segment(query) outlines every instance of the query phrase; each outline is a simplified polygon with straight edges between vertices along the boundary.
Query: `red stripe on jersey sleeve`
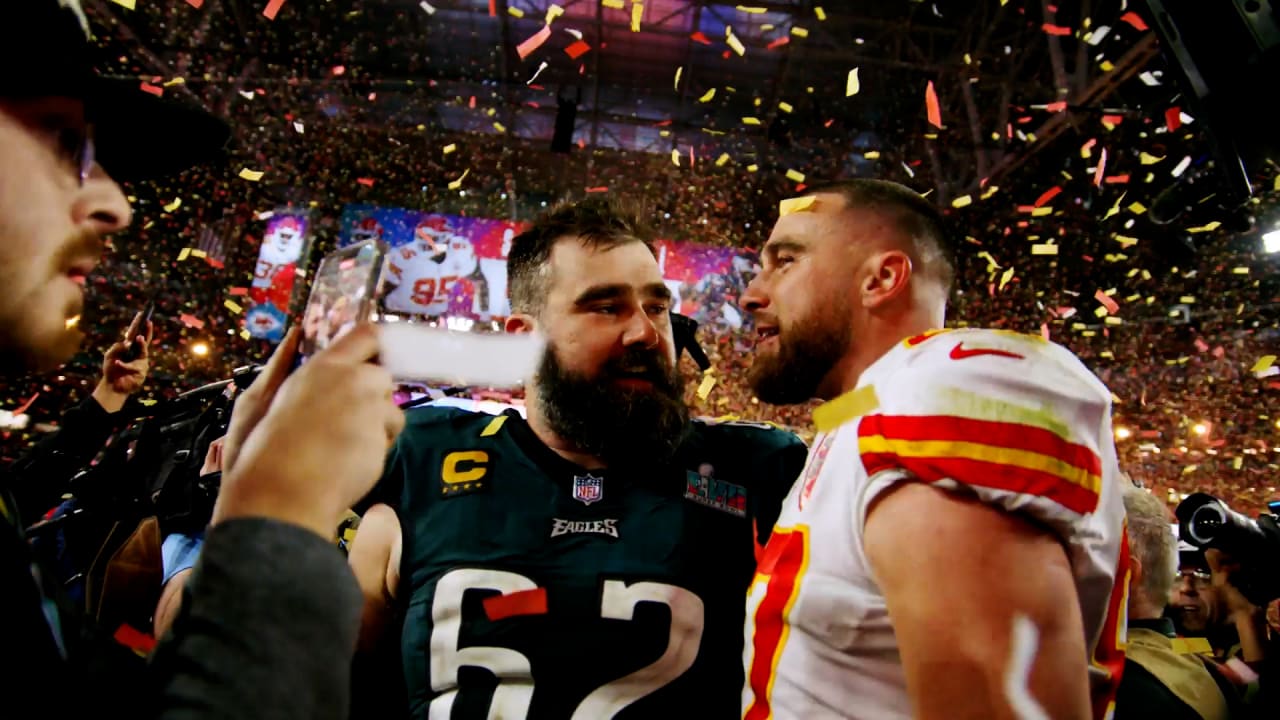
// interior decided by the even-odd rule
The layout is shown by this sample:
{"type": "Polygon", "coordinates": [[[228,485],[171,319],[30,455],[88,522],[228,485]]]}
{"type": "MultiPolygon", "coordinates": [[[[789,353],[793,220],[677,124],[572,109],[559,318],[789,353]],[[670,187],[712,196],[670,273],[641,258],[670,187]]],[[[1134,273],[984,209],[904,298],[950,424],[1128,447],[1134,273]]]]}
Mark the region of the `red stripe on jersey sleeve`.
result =
{"type": "Polygon", "coordinates": [[[1071,442],[1044,428],[1016,423],[982,420],[948,415],[938,416],[910,416],[872,415],[863,418],[859,425],[859,437],[879,435],[892,440],[925,441],[950,441],[969,442],[1037,453],[1055,458],[1093,475],[1101,475],[1101,458],[1087,446],[1071,442]]]}
{"type": "Polygon", "coordinates": [[[885,469],[898,468],[905,470],[920,480],[931,484],[947,478],[960,484],[1046,498],[1075,513],[1084,514],[1093,512],[1098,502],[1098,495],[1085,487],[1075,484],[1055,474],[1007,464],[956,457],[902,457],[894,453],[865,453],[860,456],[869,477],[885,469]]]}

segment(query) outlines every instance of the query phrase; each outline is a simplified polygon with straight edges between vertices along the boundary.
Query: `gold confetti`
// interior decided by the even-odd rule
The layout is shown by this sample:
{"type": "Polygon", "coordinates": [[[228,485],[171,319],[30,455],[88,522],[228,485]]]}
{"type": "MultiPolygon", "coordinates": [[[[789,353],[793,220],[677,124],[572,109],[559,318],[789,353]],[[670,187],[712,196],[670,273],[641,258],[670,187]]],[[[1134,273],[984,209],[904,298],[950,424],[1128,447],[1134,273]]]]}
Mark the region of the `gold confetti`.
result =
{"type": "Polygon", "coordinates": [[[447,186],[449,190],[456,190],[460,188],[464,179],[466,178],[469,173],[469,167],[456,180],[449,182],[447,186]]]}
{"type": "Polygon", "coordinates": [[[451,143],[445,146],[444,146],[442,150],[444,155],[450,154],[456,151],[457,147],[455,143],[451,143]]]}
{"type": "Polygon", "coordinates": [[[980,197],[981,199],[985,200],[989,198],[999,190],[999,186],[991,185],[984,191],[980,197]]]}
{"type": "Polygon", "coordinates": [[[742,122],[746,125],[757,126],[761,125],[760,120],[755,117],[747,116],[742,118],[742,122]]]}
{"type": "Polygon", "coordinates": [[[185,78],[180,76],[172,79],[163,83],[163,87],[171,87],[176,85],[185,84],[185,78]]]}
{"type": "Polygon", "coordinates": [[[677,147],[671,150],[671,159],[673,164],[678,167],[680,166],[680,153],[677,147]]]}
{"type": "Polygon", "coordinates": [[[780,101],[778,106],[781,111],[790,114],[793,110],[793,106],[788,103],[784,101],[780,101]]]}
{"type": "Polygon", "coordinates": [[[1031,215],[1034,217],[1041,217],[1051,215],[1054,211],[1053,207],[1046,206],[1033,209],[1031,215]]]}
{"type": "Polygon", "coordinates": [[[544,21],[546,25],[552,24],[554,20],[564,14],[564,10],[560,5],[552,3],[547,9],[544,21]]]}
{"type": "Polygon", "coordinates": [[[251,170],[247,168],[242,168],[239,173],[239,178],[249,181],[257,182],[264,176],[265,172],[251,170]]]}
{"type": "Polygon", "coordinates": [[[673,86],[675,90],[679,91],[679,84],[682,74],[683,70],[683,66],[677,68],[674,77],[673,86]]]}
{"type": "Polygon", "coordinates": [[[749,14],[762,14],[766,13],[768,9],[764,7],[760,7],[737,5],[736,10],[749,14]]]}
{"type": "Polygon", "coordinates": [[[1158,157],[1146,152],[1140,152],[1140,161],[1141,165],[1150,165],[1159,163],[1166,159],[1165,157],[1158,157]]]}
{"type": "Polygon", "coordinates": [[[1032,247],[1032,255],[1058,255],[1058,246],[1053,244],[1034,244],[1032,247]]]}
{"type": "Polygon", "coordinates": [[[1243,463],[1243,456],[1238,456],[1233,459],[1232,465],[1234,470],[1241,470],[1243,463]]]}
{"type": "Polygon", "coordinates": [[[234,313],[241,313],[243,309],[239,304],[229,298],[224,301],[224,306],[229,310],[234,313]]]}
{"type": "Polygon", "coordinates": [[[865,415],[879,407],[879,402],[873,385],[867,385],[840,396],[816,408],[812,414],[813,423],[820,432],[830,431],[858,417],[865,415]]]}
{"type": "Polygon", "coordinates": [[[881,152],[873,150],[864,153],[864,158],[869,160],[873,160],[881,158],[881,152]]]}
{"type": "Polygon", "coordinates": [[[717,381],[714,375],[709,370],[704,376],[699,385],[696,392],[698,398],[704,401],[708,398],[717,381]]]}
{"type": "Polygon", "coordinates": [[[1112,62],[1108,60],[1104,60],[1100,65],[1101,70],[1104,72],[1109,72],[1113,71],[1115,66],[1112,62]]]}
{"type": "Polygon", "coordinates": [[[81,315],[75,315],[65,320],[65,328],[69,329],[73,328],[77,326],[80,320],[81,315]]]}
{"type": "Polygon", "coordinates": [[[1266,355],[1259,357],[1250,370],[1251,373],[1259,373],[1264,372],[1271,368],[1277,358],[1277,355],[1266,355]]]}
{"type": "Polygon", "coordinates": [[[852,96],[860,92],[859,68],[855,67],[849,71],[847,80],[846,91],[846,96],[852,96]]]}
{"type": "MultiPolygon", "coordinates": [[[[1117,234],[1114,239],[1123,247],[1127,248],[1136,244],[1140,241],[1136,238],[1117,234]]],[[[1135,274],[1138,271],[1134,270],[1135,274]]]]}
{"type": "Polygon", "coordinates": [[[176,260],[180,262],[186,260],[190,256],[192,248],[188,247],[184,247],[179,253],[179,254],[176,260]]]}
{"type": "Polygon", "coordinates": [[[624,9],[624,0],[602,0],[602,6],[613,9],[624,9]]]}
{"type": "Polygon", "coordinates": [[[758,172],[759,166],[753,163],[753,164],[747,166],[747,171],[753,173],[758,172]]]}
{"type": "Polygon", "coordinates": [[[242,339],[247,340],[251,337],[249,330],[246,328],[241,330],[239,334],[242,339]]]}
{"type": "Polygon", "coordinates": [[[809,33],[807,29],[799,26],[793,26],[790,31],[792,35],[803,38],[808,37],[809,33]]]}
{"type": "Polygon", "coordinates": [[[725,165],[731,160],[731,156],[727,153],[723,153],[715,162],[716,166],[720,167],[725,165]]]}
{"type": "Polygon", "coordinates": [[[1211,232],[1219,228],[1221,225],[1221,221],[1212,221],[1202,226],[1187,228],[1186,232],[1191,233],[1196,233],[1211,232]]]}
{"type": "Polygon", "coordinates": [[[1236,267],[1231,271],[1235,274],[1244,275],[1249,275],[1250,271],[1249,267],[1236,267]]]}
{"type": "Polygon", "coordinates": [[[732,28],[727,26],[726,29],[726,42],[737,55],[741,56],[745,56],[745,47],[737,37],[732,33],[732,28]]]}
{"type": "Polygon", "coordinates": [[[951,204],[953,208],[962,208],[971,205],[973,201],[971,196],[966,194],[958,197],[953,200],[951,204]]]}
{"type": "Polygon", "coordinates": [[[814,9],[815,14],[820,21],[826,21],[826,14],[824,8],[820,6],[816,6],[814,9]]]}
{"type": "Polygon", "coordinates": [[[517,18],[523,18],[524,14],[523,10],[512,6],[508,6],[507,10],[510,15],[517,18]]]}
{"type": "Polygon", "coordinates": [[[174,199],[171,203],[164,205],[163,208],[165,212],[172,212],[176,210],[181,206],[182,202],[181,198],[179,197],[174,199]]]}
{"type": "Polygon", "coordinates": [[[1104,324],[1111,326],[1117,326],[1123,324],[1123,319],[1119,317],[1115,316],[1107,316],[1104,320],[1104,324]]]}
{"type": "Polygon", "coordinates": [[[1015,272],[1015,268],[1009,267],[1002,275],[998,289],[1003,290],[1006,285],[1013,279],[1015,272]]]}
{"type": "Polygon", "coordinates": [[[805,175],[793,169],[788,169],[785,176],[794,182],[799,183],[805,183],[805,175]]]}
{"type": "Polygon", "coordinates": [[[136,0],[112,0],[117,4],[129,10],[136,10],[136,0]]]}
{"type": "Polygon", "coordinates": [[[779,217],[784,217],[792,213],[805,211],[812,207],[816,201],[816,196],[811,195],[802,197],[785,199],[780,202],[779,209],[779,217]]]}
{"type": "Polygon", "coordinates": [[[716,93],[716,88],[711,88],[699,98],[699,102],[705,103],[711,101],[715,97],[716,93]]]}
{"type": "Polygon", "coordinates": [[[1142,203],[1135,201],[1128,206],[1129,211],[1135,214],[1141,214],[1145,213],[1147,209],[1142,203]]]}
{"type": "Polygon", "coordinates": [[[501,134],[506,132],[506,127],[502,123],[498,122],[493,122],[493,126],[497,132],[501,134]]]}
{"type": "Polygon", "coordinates": [[[207,254],[204,250],[192,248],[190,253],[192,257],[203,259],[207,258],[207,254]]]}

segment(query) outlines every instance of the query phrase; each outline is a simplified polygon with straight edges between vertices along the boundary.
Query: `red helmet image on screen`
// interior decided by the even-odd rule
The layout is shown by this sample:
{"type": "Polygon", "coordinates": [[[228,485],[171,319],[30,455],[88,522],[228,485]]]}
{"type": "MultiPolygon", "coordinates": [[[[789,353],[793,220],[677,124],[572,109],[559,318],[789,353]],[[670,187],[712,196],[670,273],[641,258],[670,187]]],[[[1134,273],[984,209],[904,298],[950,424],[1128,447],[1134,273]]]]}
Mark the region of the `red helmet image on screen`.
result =
{"type": "Polygon", "coordinates": [[[384,235],[384,230],[381,224],[377,220],[372,217],[365,217],[358,221],[352,228],[352,242],[357,243],[372,239],[377,240],[382,240],[384,235]]]}

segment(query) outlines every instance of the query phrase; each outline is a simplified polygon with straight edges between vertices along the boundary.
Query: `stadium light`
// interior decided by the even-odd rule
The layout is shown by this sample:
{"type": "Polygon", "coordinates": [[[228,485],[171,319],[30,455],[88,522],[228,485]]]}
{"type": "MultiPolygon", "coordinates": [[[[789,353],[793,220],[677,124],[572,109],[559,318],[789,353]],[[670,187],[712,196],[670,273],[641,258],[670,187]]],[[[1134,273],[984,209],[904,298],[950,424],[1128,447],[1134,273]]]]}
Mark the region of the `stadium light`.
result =
{"type": "Polygon", "coordinates": [[[191,346],[191,352],[198,357],[203,357],[207,355],[209,351],[208,345],[204,342],[197,342],[191,346]]]}
{"type": "Polygon", "coordinates": [[[1120,426],[1115,428],[1115,436],[1117,440],[1126,440],[1132,436],[1132,431],[1126,427],[1120,426]]]}
{"type": "Polygon", "coordinates": [[[1266,253],[1273,253],[1280,252],[1280,229],[1276,229],[1262,234],[1263,248],[1266,253]]]}
{"type": "Polygon", "coordinates": [[[1205,423],[1201,422],[1194,425],[1192,429],[1193,433],[1198,436],[1202,436],[1206,435],[1208,431],[1208,427],[1205,423]]]}

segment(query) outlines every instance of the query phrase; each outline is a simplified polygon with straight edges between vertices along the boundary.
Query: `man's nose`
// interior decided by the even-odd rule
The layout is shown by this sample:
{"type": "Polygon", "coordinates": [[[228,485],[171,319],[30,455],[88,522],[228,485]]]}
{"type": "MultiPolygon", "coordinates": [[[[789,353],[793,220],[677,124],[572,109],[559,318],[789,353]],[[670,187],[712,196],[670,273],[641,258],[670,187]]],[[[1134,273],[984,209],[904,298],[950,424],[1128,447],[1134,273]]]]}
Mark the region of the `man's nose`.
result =
{"type": "Polygon", "coordinates": [[[757,277],[750,282],[743,294],[740,305],[747,312],[753,314],[767,307],[769,303],[769,299],[767,295],[764,291],[758,275],[757,277]]]}
{"type": "Polygon", "coordinates": [[[647,348],[655,347],[659,343],[660,335],[653,319],[645,312],[634,312],[624,331],[622,340],[624,346],[629,346],[639,344],[647,348]]]}

